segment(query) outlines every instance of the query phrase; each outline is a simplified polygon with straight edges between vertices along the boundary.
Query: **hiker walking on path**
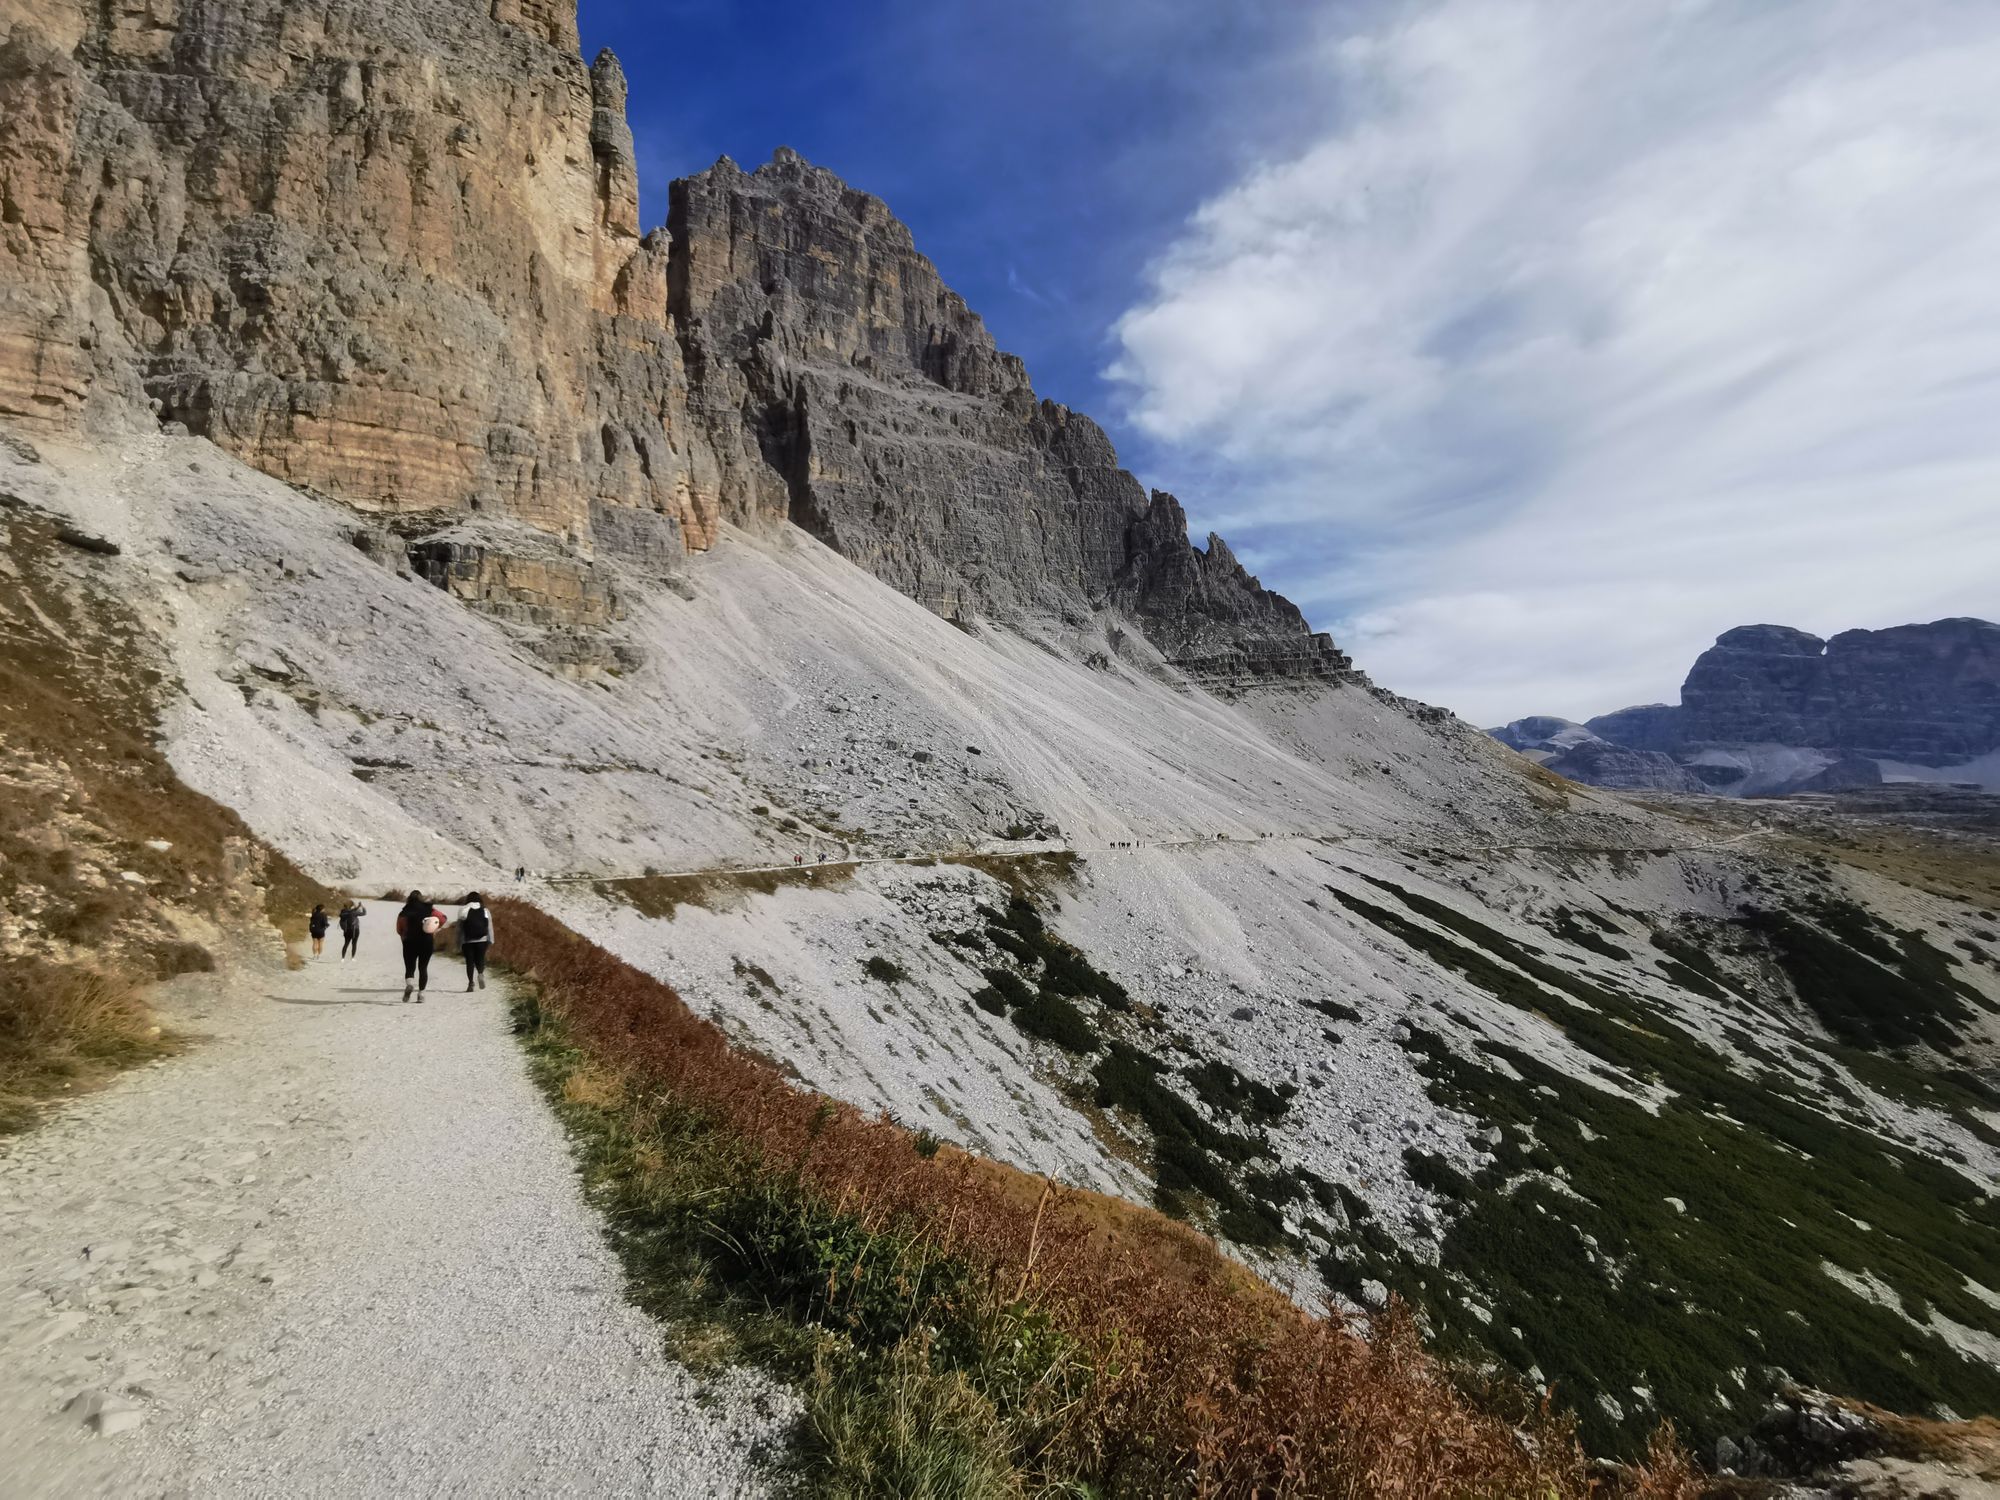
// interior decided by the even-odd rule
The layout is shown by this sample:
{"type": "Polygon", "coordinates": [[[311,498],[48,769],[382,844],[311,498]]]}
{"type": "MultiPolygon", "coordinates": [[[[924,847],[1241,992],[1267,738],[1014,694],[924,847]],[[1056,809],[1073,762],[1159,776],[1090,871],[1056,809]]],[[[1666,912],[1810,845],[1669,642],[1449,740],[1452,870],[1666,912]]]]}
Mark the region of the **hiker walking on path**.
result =
{"type": "Polygon", "coordinates": [[[459,924],[459,941],[466,968],[468,993],[476,987],[484,990],[487,958],[494,933],[494,924],[490,913],[484,908],[480,894],[474,891],[467,896],[459,924]]]}
{"type": "Polygon", "coordinates": [[[409,1002],[414,988],[418,1003],[422,1003],[427,986],[429,962],[435,951],[435,936],[447,923],[446,915],[434,907],[418,891],[412,891],[398,915],[396,925],[402,944],[405,973],[404,1001],[409,1002]]]}
{"type": "Polygon", "coordinates": [[[309,918],[309,932],[313,957],[322,956],[324,940],[329,926],[329,917],[322,904],[315,903],[309,918]]]}
{"type": "Polygon", "coordinates": [[[338,915],[338,920],[342,935],[343,944],[340,955],[343,960],[358,955],[358,943],[360,932],[360,920],[366,913],[365,907],[351,900],[344,903],[338,915]]]}

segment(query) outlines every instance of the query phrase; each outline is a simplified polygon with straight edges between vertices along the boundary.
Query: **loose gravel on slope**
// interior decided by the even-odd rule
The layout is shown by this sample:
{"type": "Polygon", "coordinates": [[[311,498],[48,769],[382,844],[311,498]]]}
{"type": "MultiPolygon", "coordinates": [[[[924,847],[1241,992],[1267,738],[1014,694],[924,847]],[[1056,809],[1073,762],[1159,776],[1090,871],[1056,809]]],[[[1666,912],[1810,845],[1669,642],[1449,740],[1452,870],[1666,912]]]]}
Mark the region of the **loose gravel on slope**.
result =
{"type": "Polygon", "coordinates": [[[39,1131],[0,1144],[0,1494],[27,1495],[729,1495],[761,1491],[757,1456],[777,1443],[796,1406],[788,1394],[745,1372],[708,1384],[668,1360],[660,1328],[623,1299],[619,1267],[582,1195],[560,1129],[533,1088],[507,1026],[503,984],[466,996],[461,967],[440,959],[428,1004],[400,1004],[400,968],[378,912],[357,962],[325,956],[289,974],[275,964],[177,982],[167,1000],[175,1025],[208,1040],[78,1103],[39,1131]]]}

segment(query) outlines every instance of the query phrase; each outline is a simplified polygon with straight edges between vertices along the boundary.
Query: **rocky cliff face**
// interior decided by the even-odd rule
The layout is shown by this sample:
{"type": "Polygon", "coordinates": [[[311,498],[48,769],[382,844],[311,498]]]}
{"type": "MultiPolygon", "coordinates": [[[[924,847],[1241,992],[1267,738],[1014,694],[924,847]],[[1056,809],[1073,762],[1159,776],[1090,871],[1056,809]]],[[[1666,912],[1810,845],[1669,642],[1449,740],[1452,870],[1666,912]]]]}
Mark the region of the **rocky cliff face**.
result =
{"type": "Polygon", "coordinates": [[[1704,785],[1665,752],[1630,747],[1597,735],[1590,726],[1553,716],[1533,716],[1487,731],[1489,735],[1561,775],[1575,781],[1626,791],[1700,792],[1704,785]]]}
{"type": "Polygon", "coordinates": [[[1590,723],[1603,738],[1648,749],[1668,734],[1676,746],[1770,743],[1835,750],[1850,756],[1944,766],[2000,748],[2000,625],[1967,617],[1876,630],[1849,630],[1826,641],[1802,631],[1767,625],[1730,630],[1699,658],[1683,686],[1681,707],[1670,721],[1658,710],[1628,710],[1590,723]]]}
{"type": "Polygon", "coordinates": [[[673,186],[669,227],[642,237],[623,71],[608,52],[587,68],[578,55],[572,0],[305,0],[0,1],[0,418],[33,425],[176,422],[297,486],[379,513],[495,514],[565,539],[580,551],[669,529],[672,553],[706,548],[721,522],[792,520],[938,613],[1056,624],[1118,645],[1121,615],[1170,663],[1202,679],[1327,678],[1349,664],[1290,604],[1260,588],[1218,541],[1194,549],[1174,499],[1142,490],[1089,419],[1042,400],[883,204],[785,151],[753,174],[726,162],[673,186]]]}
{"type": "MultiPolygon", "coordinates": [[[[1724,633],[1690,670],[1678,706],[1656,704],[1624,709],[1573,728],[1626,750],[1674,756],[1716,790],[1830,790],[1881,782],[1880,760],[1944,769],[2000,751],[2000,625],[1968,617],[1875,630],[1849,630],[1828,640],[1775,624],[1740,627],[1724,633]],[[1808,758],[1779,754],[1783,749],[1813,752],[1808,758]]],[[[1518,749],[1555,749],[1521,730],[1568,721],[1530,718],[1490,733],[1518,749]]],[[[1551,768],[1600,785],[1599,769],[1625,774],[1599,752],[1551,768]]]]}
{"type": "Polygon", "coordinates": [[[1681,709],[1676,705],[1651,704],[1630,707],[1590,719],[1584,725],[1589,731],[1610,742],[1634,748],[1670,754],[1680,746],[1681,709]]]}
{"type": "Polygon", "coordinates": [[[1107,435],[1087,417],[1036,397],[1021,361],[998,350],[980,319],[951,291],[884,204],[784,150],[752,174],[727,161],[672,186],[670,300],[728,491],[748,497],[748,508],[787,516],[898,588],[945,616],[1051,617],[1079,626],[1107,605],[1127,615],[1174,666],[1207,678],[1337,676],[1349,663],[1289,603],[1261,588],[1214,536],[1205,551],[1191,547],[1181,505],[1120,469],[1107,435]]]}
{"type": "Polygon", "coordinates": [[[1729,630],[1698,658],[1682,687],[1681,733],[1684,741],[1727,743],[1771,743],[1815,746],[1832,743],[1837,710],[1824,660],[1825,641],[1806,632],[1776,625],[1755,625],[1729,630]]]}
{"type": "Polygon", "coordinates": [[[577,55],[573,8],[540,0],[500,0],[492,12],[447,0],[392,5],[361,0],[194,0],[87,6],[65,0],[34,8],[8,0],[0,27],[0,258],[8,287],[0,306],[0,415],[62,423],[83,416],[176,420],[284,480],[374,511],[488,510],[581,539],[595,498],[667,515],[697,547],[712,534],[717,501],[713,478],[688,444],[680,353],[664,317],[664,239],[641,240],[622,74],[608,55],[587,69],[577,55]]]}
{"type": "Polygon", "coordinates": [[[1836,745],[1857,755],[1941,765],[2000,749],[2000,625],[1970,617],[1873,631],[1851,630],[1832,637],[1826,651],[1827,672],[1838,708],[1836,745]]]}

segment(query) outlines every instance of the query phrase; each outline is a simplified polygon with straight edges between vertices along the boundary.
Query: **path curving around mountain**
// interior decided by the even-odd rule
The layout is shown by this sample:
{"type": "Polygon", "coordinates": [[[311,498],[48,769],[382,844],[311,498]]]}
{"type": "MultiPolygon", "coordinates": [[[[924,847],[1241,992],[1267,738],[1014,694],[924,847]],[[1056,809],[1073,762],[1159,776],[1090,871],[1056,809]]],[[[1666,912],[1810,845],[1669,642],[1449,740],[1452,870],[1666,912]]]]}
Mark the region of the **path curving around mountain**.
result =
{"type": "Polygon", "coordinates": [[[666,1357],[661,1328],[623,1299],[620,1270],[576,1178],[563,1133],[529,1078],[508,1024],[503,983],[469,996],[458,964],[439,959],[428,1004],[405,1004],[388,922],[372,916],[358,962],[323,957],[289,973],[272,961],[175,982],[161,1002],[176,1029],[204,1036],[185,1054],[127,1076],[31,1133],[0,1143],[0,1490],[9,1496],[733,1495],[760,1491],[756,1459],[788,1421],[789,1400],[741,1371],[707,1385],[666,1357]]]}
{"type": "MultiPolygon", "coordinates": [[[[1227,847],[1272,842],[1300,842],[1340,847],[1379,847],[1407,853],[1464,857],[1476,854],[1555,853],[1575,855],[1626,855],[1707,852],[1736,847],[1769,831],[1761,826],[1731,835],[1685,843],[1601,844],[1566,841],[1475,842],[1460,844],[1414,843],[1366,835],[1305,832],[1275,832],[1263,834],[1205,833],[1170,839],[1135,839],[1090,845],[1046,843],[1003,849],[961,848],[878,855],[854,855],[852,841],[846,841],[846,858],[833,863],[846,867],[900,864],[919,865],[974,859],[1030,859],[1053,856],[1099,856],[1140,850],[1227,847]]],[[[815,857],[802,864],[727,865],[675,871],[650,870],[637,874],[564,871],[535,873],[530,879],[537,884],[620,884],[655,879],[727,879],[764,874],[799,874],[829,862],[815,857]]]]}

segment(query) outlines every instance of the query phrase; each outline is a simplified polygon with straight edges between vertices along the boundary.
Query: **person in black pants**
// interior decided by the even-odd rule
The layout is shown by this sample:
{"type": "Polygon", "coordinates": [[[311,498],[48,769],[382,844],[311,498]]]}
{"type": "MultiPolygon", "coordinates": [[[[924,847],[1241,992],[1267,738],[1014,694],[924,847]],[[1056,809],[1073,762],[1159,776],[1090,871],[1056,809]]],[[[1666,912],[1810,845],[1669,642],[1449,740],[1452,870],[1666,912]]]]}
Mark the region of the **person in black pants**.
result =
{"type": "Polygon", "coordinates": [[[435,934],[443,928],[447,919],[418,892],[412,891],[397,918],[397,930],[402,941],[405,975],[404,1002],[409,1001],[414,987],[418,1003],[422,1003],[424,991],[427,987],[429,962],[435,950],[435,934]]]}
{"type": "Polygon", "coordinates": [[[459,922],[459,945],[466,964],[468,993],[476,987],[484,989],[487,958],[494,935],[494,925],[491,913],[484,906],[478,892],[467,895],[459,922]]]}
{"type": "Polygon", "coordinates": [[[343,960],[358,955],[358,943],[360,932],[360,920],[366,913],[365,906],[351,900],[343,904],[338,916],[343,942],[340,956],[343,960]]]}

